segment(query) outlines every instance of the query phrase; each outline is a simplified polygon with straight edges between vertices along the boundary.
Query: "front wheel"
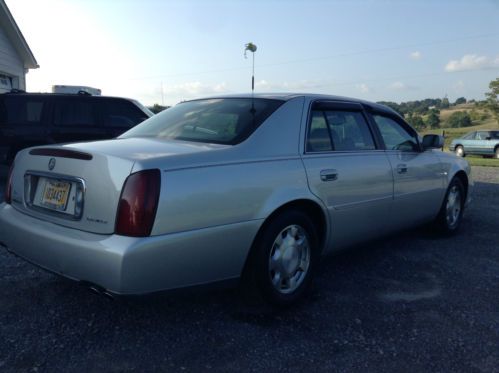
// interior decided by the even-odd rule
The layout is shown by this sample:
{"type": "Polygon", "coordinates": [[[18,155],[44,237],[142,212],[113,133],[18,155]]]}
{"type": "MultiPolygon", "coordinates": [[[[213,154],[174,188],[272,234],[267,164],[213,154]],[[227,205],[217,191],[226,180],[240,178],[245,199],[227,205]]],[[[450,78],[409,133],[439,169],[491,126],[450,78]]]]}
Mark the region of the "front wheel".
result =
{"type": "Polygon", "coordinates": [[[460,145],[455,148],[455,154],[459,157],[464,157],[465,155],[463,146],[460,145]]]}
{"type": "Polygon", "coordinates": [[[289,210],[282,213],[267,223],[254,246],[253,258],[250,263],[250,272],[258,291],[267,302],[279,306],[288,306],[295,303],[302,298],[310,284],[315,269],[316,259],[319,250],[317,233],[311,220],[307,215],[298,210],[289,210]]]}
{"type": "Polygon", "coordinates": [[[464,210],[465,200],[465,190],[460,178],[454,177],[449,185],[442,205],[438,216],[437,217],[436,222],[439,229],[444,233],[451,234],[457,231],[461,223],[464,210]]]}

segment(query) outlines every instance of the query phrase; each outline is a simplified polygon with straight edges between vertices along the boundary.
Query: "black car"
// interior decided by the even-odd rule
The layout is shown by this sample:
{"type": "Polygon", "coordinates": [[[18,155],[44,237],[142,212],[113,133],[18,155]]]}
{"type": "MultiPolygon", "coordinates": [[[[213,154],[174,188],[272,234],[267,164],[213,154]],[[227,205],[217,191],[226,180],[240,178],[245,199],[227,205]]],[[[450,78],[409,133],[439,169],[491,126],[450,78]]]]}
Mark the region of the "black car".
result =
{"type": "Polygon", "coordinates": [[[79,94],[27,93],[10,93],[0,94],[0,163],[10,164],[19,150],[37,145],[106,139],[113,138],[118,136],[154,114],[135,100],[116,97],[92,96],[84,92],[79,94]]]}

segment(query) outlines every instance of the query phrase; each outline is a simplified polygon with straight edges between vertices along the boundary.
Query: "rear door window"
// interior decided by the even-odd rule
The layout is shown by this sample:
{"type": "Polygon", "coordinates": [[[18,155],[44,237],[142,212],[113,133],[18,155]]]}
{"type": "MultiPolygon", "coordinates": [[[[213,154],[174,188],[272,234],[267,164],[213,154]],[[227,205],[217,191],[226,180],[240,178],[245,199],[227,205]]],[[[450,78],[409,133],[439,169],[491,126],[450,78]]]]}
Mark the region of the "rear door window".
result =
{"type": "Polygon", "coordinates": [[[479,140],[486,140],[489,136],[489,132],[485,132],[481,131],[482,132],[477,132],[476,139],[479,140]]]}
{"type": "Polygon", "coordinates": [[[308,135],[307,140],[307,152],[336,151],[359,151],[374,150],[376,147],[368,125],[361,111],[356,111],[328,109],[319,106],[312,109],[308,135]]]}
{"type": "Polygon", "coordinates": [[[85,100],[81,98],[75,99],[66,99],[56,99],[54,105],[54,124],[58,126],[72,127],[77,126],[96,126],[97,124],[95,106],[90,100],[85,100]]]}
{"type": "Polygon", "coordinates": [[[41,97],[6,96],[5,95],[1,101],[0,99],[0,125],[4,124],[11,125],[17,125],[21,124],[26,125],[38,125],[41,121],[45,100],[41,97]]]}

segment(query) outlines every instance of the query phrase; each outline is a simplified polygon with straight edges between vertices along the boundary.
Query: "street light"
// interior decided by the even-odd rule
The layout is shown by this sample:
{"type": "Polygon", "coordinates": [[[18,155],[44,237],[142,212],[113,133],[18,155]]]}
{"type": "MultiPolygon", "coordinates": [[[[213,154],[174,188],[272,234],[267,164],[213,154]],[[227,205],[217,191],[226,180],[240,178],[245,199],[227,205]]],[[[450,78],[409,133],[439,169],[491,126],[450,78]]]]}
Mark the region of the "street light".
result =
{"type": "Polygon", "coordinates": [[[250,42],[245,45],[244,56],[246,59],[247,57],[247,51],[253,52],[252,53],[252,95],[254,92],[254,69],[255,53],[257,49],[257,46],[254,44],[250,42]]]}

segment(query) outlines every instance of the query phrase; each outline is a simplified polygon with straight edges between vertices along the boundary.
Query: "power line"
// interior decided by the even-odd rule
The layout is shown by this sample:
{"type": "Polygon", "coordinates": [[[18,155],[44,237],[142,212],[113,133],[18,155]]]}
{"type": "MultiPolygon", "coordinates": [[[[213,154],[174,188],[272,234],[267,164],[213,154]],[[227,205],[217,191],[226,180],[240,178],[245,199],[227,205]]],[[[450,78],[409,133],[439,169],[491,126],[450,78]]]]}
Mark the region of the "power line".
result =
{"type": "MultiPolygon", "coordinates": [[[[434,72],[432,73],[418,74],[404,75],[400,75],[388,77],[375,78],[359,80],[355,81],[347,81],[332,83],[310,84],[304,89],[313,88],[336,87],[349,86],[353,86],[358,84],[388,81],[395,81],[403,79],[414,79],[447,75],[450,73],[440,72],[434,72]]],[[[451,74],[454,74],[476,72],[486,70],[499,70],[499,68],[486,68],[488,69],[470,70],[466,70],[456,71],[451,74]]]]}
{"type": "MultiPolygon", "coordinates": [[[[466,40],[486,38],[499,36],[499,33],[491,33],[487,34],[473,35],[444,40],[409,44],[390,47],[368,49],[357,51],[346,52],[325,56],[320,56],[272,63],[259,65],[259,68],[271,67],[303,63],[332,59],[336,58],[360,55],[365,54],[380,53],[406,49],[427,46],[431,46],[457,42],[466,40]]],[[[247,70],[249,68],[245,66],[243,67],[231,67],[220,69],[208,70],[188,73],[166,74],[150,76],[136,77],[129,78],[128,80],[141,80],[176,77],[210,74],[223,72],[247,70]]]]}

